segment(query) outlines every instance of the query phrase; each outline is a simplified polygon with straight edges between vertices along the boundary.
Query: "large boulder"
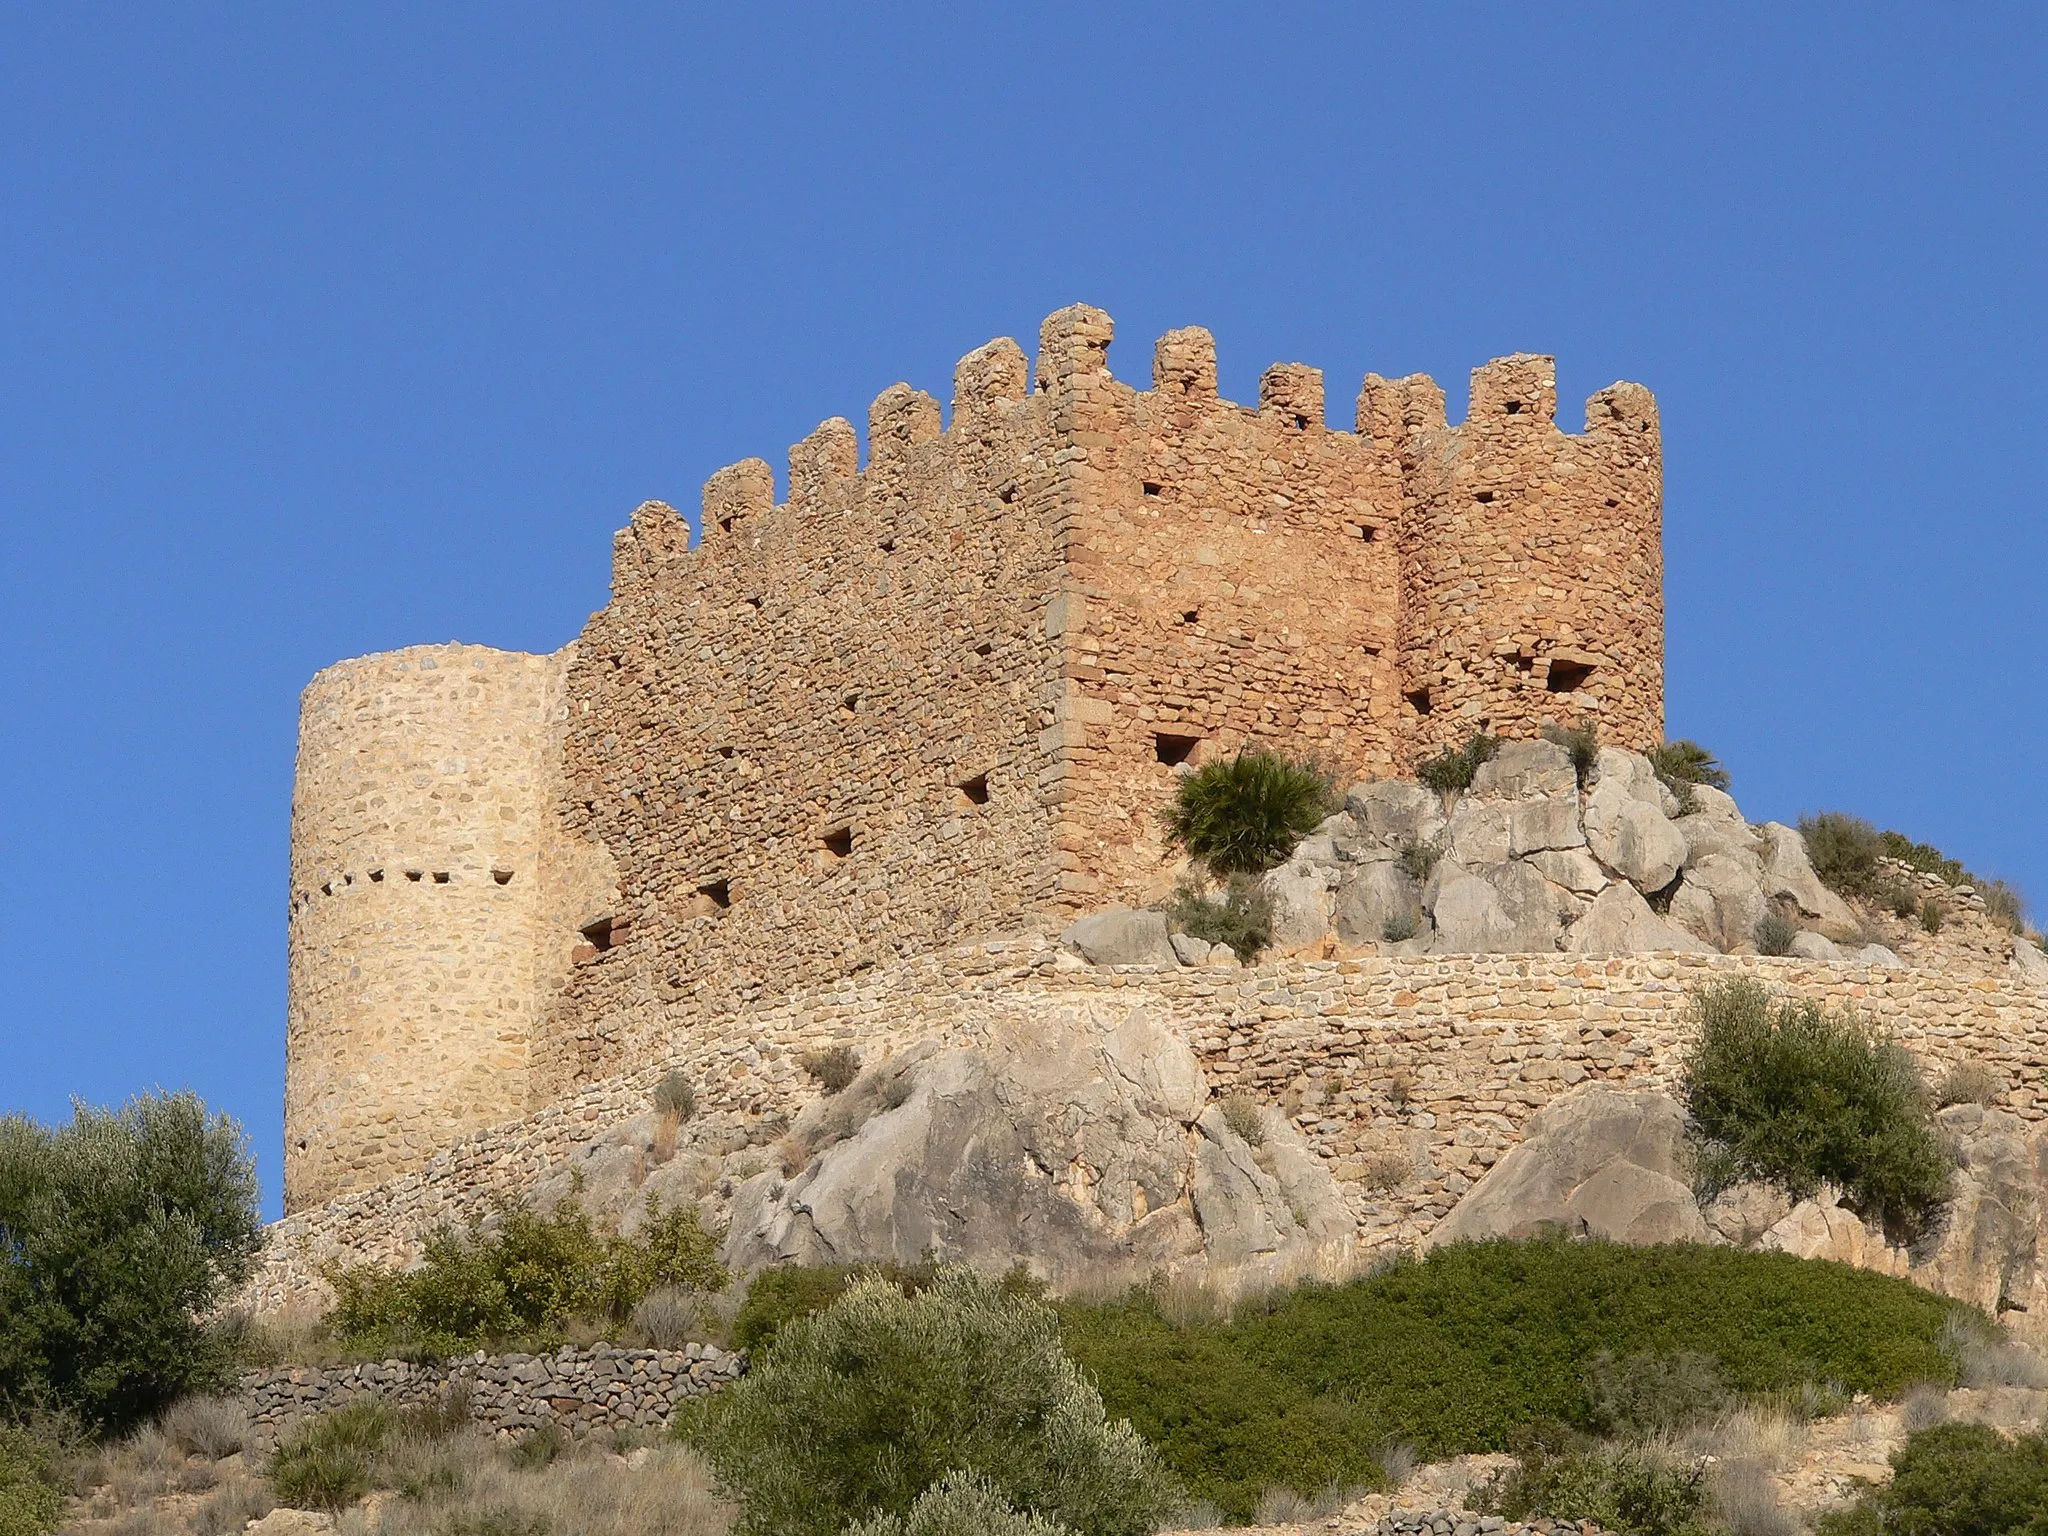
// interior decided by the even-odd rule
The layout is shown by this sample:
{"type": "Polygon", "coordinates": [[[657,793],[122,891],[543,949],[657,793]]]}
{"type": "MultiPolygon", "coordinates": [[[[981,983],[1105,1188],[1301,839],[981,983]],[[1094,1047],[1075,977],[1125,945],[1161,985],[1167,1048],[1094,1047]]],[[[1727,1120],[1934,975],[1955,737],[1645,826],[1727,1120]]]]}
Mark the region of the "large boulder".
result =
{"type": "Polygon", "coordinates": [[[1559,899],[1562,894],[1526,863],[1510,862],[1472,868],[1457,867],[1437,886],[1431,913],[1437,931],[1430,948],[1440,953],[1508,953],[1553,952],[1558,948],[1566,912],[1559,899]]]}
{"type": "Polygon", "coordinates": [[[1693,810],[1674,821],[1687,844],[1686,868],[1711,855],[1734,853],[1754,855],[1761,853],[1762,840],[1750,829],[1731,796],[1715,787],[1701,785],[1693,788],[1693,810]]]}
{"type": "Polygon", "coordinates": [[[1063,932],[1060,943],[1092,964],[1109,966],[1134,965],[1173,966],[1177,963],[1164,916],[1157,911],[1125,908],[1118,906],[1078,919],[1063,932]]]}
{"type": "Polygon", "coordinates": [[[1710,853],[1687,865],[1681,885],[1671,901],[1670,920],[1726,953],[1753,948],[1755,930],[1769,907],[1763,891],[1762,864],[1754,853],[1732,848],[1724,852],[1710,853]]]}
{"type": "Polygon", "coordinates": [[[1358,832],[1397,850],[1406,843],[1430,843],[1442,832],[1445,820],[1440,796],[1416,782],[1401,780],[1380,780],[1357,785],[1347,792],[1344,805],[1358,832]]]}
{"type": "Polygon", "coordinates": [[[1477,768],[1469,792],[1472,796],[1519,800],[1576,797],[1578,784],[1569,754],[1560,745],[1544,740],[1502,742],[1493,757],[1477,768]]]}
{"type": "Polygon", "coordinates": [[[1338,938],[1348,946],[1386,941],[1390,934],[1413,937],[1427,925],[1421,906],[1419,884],[1393,859],[1382,859],[1355,867],[1343,880],[1336,893],[1334,921],[1338,938]]]}
{"type": "Polygon", "coordinates": [[[2014,953],[2010,968],[2015,977],[2028,984],[2035,986],[2048,986],[2048,954],[2024,937],[2015,939],[2014,953]]]}
{"type": "Polygon", "coordinates": [[[1009,1018],[981,1045],[948,1047],[871,1067],[842,1093],[806,1108],[791,1127],[784,1171],[762,1173],[737,1192],[723,1257],[740,1270],[772,1263],[916,1263],[928,1257],[999,1270],[1020,1262],[1052,1280],[1107,1266],[1148,1266],[1201,1258],[1233,1263],[1274,1258],[1348,1238],[1354,1224],[1328,1173],[1281,1116],[1267,1112],[1252,1143],[1220,1111],[1190,1047],[1144,1008],[1093,999],[1009,1018]]]}
{"type": "MultiPolygon", "coordinates": [[[[1584,821],[1587,843],[1602,863],[1646,893],[1661,890],[1676,876],[1688,853],[1685,837],[1667,817],[1657,801],[1637,792],[1642,788],[1631,774],[1604,772],[1585,800],[1584,821]]],[[[1650,782],[1658,791],[1663,788],[1652,777],[1650,782]]],[[[1616,754],[1631,759],[1635,754],[1616,754]]]]}
{"type": "Polygon", "coordinates": [[[1573,925],[1564,946],[1573,953],[1600,955],[1648,952],[1712,953],[1712,945],[1659,917],[1634,887],[1624,882],[1608,886],[1573,925]]]}
{"type": "Polygon", "coordinates": [[[1297,949],[1319,943],[1329,933],[1335,909],[1335,888],[1341,873],[1333,858],[1327,862],[1313,855],[1321,850],[1298,851],[1290,860],[1262,877],[1261,887],[1272,903],[1271,942],[1280,950],[1297,949]]]}
{"type": "Polygon", "coordinates": [[[1832,936],[1852,938],[1860,934],[1860,925],[1844,900],[1823,884],[1810,862],[1803,836],[1793,827],[1773,821],[1762,828],[1768,851],[1764,866],[1766,893],[1772,897],[1790,900],[1804,916],[1820,920],[1832,936]]]}
{"type": "Polygon", "coordinates": [[[1686,1178],[1684,1113],[1668,1095],[1593,1083],[1572,1090],[1529,1120],[1523,1141],[1505,1155],[1424,1239],[1424,1246],[1497,1237],[1531,1237],[1550,1231],[1638,1244],[1708,1240],[1709,1234],[1686,1178]]]}

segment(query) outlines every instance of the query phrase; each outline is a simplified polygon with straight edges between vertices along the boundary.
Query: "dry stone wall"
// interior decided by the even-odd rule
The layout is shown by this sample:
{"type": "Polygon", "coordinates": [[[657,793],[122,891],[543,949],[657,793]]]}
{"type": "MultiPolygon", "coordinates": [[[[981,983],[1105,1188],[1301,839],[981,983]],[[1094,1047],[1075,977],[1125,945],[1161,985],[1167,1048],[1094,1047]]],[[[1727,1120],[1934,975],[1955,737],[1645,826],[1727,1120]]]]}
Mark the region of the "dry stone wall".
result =
{"type": "Polygon", "coordinates": [[[286,1366],[245,1374],[236,1391],[258,1445],[273,1446],[298,1420],[331,1412],[365,1396],[396,1407],[435,1406],[462,1401],[479,1429],[511,1436],[553,1427],[580,1436],[603,1430],[653,1430],[667,1425],[680,1402],[718,1390],[745,1371],[745,1355],[693,1343],[677,1351],[612,1347],[565,1348],[546,1354],[476,1355],[437,1365],[394,1360],[337,1368],[286,1366]]]}
{"type": "Polygon", "coordinates": [[[1686,999],[1704,981],[1751,975],[1788,995],[1855,1007],[1890,1030],[1934,1072],[1968,1061],[1990,1066],[2003,1084],[1996,1104],[2030,1122],[2048,1118],[2048,990],[2008,976],[1962,976],[1750,956],[1638,955],[1599,959],[1561,955],[1399,957],[1270,963],[1244,972],[1080,966],[1039,939],[975,944],[745,1009],[728,1029],[701,1029],[686,1010],[672,1013],[667,1050],[638,1071],[595,1085],[524,1120],[465,1138],[417,1171],[279,1222],[245,1303],[262,1312],[322,1303],[321,1264],[337,1258],[393,1264],[410,1260],[433,1227],[480,1217],[494,1200],[523,1194],[609,1127],[644,1110],[659,1076],[674,1067],[693,1078],[701,1107],[689,1133],[736,1147],[770,1142],[817,1089],[797,1060],[807,1048],[851,1044],[873,1059],[921,1038],[971,1043],[1063,998],[1099,994],[1151,1010],[1192,1042],[1218,1092],[1246,1092],[1283,1110],[1340,1183],[1366,1247],[1418,1240],[1519,1136],[1528,1118],[1563,1090],[1589,1079],[1668,1087],[1683,1055],[1686,999]]]}

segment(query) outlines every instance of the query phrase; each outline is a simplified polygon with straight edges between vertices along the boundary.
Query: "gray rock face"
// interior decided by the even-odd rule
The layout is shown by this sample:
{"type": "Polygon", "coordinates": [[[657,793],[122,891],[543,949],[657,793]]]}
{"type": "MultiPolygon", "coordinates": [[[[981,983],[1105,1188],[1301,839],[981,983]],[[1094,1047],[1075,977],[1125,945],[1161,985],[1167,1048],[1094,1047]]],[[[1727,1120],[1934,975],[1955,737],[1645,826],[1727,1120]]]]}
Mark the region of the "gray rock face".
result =
{"type": "Polygon", "coordinates": [[[1282,950],[1318,944],[1330,930],[1335,906],[1335,886],[1338,874],[1332,854],[1328,862],[1313,857],[1318,850],[1302,849],[1287,862],[1263,876],[1261,886],[1273,906],[1272,943],[1282,950]]]}
{"type": "Polygon", "coordinates": [[[1062,933],[1061,944],[1095,965],[1177,965],[1177,958],[1171,944],[1164,916],[1155,911],[1115,907],[1078,919],[1062,933]]]}
{"type": "Polygon", "coordinates": [[[1733,853],[1755,855],[1761,852],[1761,839],[1749,829],[1731,796],[1710,786],[1694,786],[1695,811],[1675,821],[1687,845],[1687,867],[1710,855],[1733,853]]]}
{"type": "Polygon", "coordinates": [[[1848,937],[1859,933],[1859,925],[1844,900],[1826,887],[1812,868],[1803,839],[1797,829],[1774,821],[1762,827],[1769,849],[1765,864],[1765,890],[1769,896],[1789,899],[1806,916],[1819,919],[1825,926],[1848,937]]]}
{"type": "Polygon", "coordinates": [[[1602,747],[1597,754],[1594,773],[1596,780],[1650,805],[1667,817],[1676,817],[1678,809],[1677,797],[1658,778],[1648,759],[1642,754],[1622,749],[1602,747]]]}
{"type": "Polygon", "coordinates": [[[1424,930],[1428,923],[1422,911],[1419,885],[1393,860],[1381,860],[1357,867],[1338,888],[1335,905],[1335,931],[1342,942],[1351,945],[1385,941],[1390,931],[1397,932],[1404,928],[1410,938],[1424,930]]]}
{"type": "Polygon", "coordinates": [[[1803,931],[1794,936],[1788,952],[1793,956],[1824,963],[1841,964],[1845,958],[1841,949],[1822,934],[1803,931]]]}
{"type": "Polygon", "coordinates": [[[1430,843],[1444,828],[1444,816],[1439,796],[1415,782],[1399,780],[1381,780],[1354,786],[1346,795],[1346,809],[1362,834],[1395,849],[1408,842],[1430,843]]]}
{"type": "Polygon", "coordinates": [[[1175,954],[1183,965],[1200,967],[1208,961],[1212,947],[1210,942],[1187,934],[1173,933],[1169,939],[1175,954]]]}
{"type": "Polygon", "coordinates": [[[1782,1191],[1765,1184],[1745,1182],[1733,1186],[1717,1195],[1702,1211],[1704,1220],[1716,1237],[1736,1247],[1754,1247],[1770,1229],[1790,1213],[1794,1204],[1782,1191]]]}
{"type": "Polygon", "coordinates": [[[1639,797],[1629,777],[1604,774],[1587,797],[1584,812],[1586,839],[1593,853],[1608,867],[1647,893],[1665,888],[1677,874],[1688,853],[1685,838],[1654,801],[1639,797]]]}
{"type": "Polygon", "coordinates": [[[2016,940],[2011,969],[2018,978],[2035,986],[2048,986],[2048,955],[2026,938],[2016,940]]]}
{"type": "Polygon", "coordinates": [[[1615,883],[1596,897],[1585,914],[1572,926],[1565,947],[1575,953],[1594,955],[1645,952],[1711,953],[1712,945],[1659,917],[1636,890],[1627,883],[1615,883]]]}
{"type": "Polygon", "coordinates": [[[1683,1111],[1665,1094],[1587,1084],[1560,1098],[1529,1121],[1524,1141],[1501,1158],[1424,1240],[1424,1246],[1497,1237],[1531,1237],[1548,1230],[1638,1244],[1706,1240],[1709,1233],[1685,1179],[1683,1111]]]}
{"type": "Polygon", "coordinates": [[[1671,901],[1671,921],[1726,953],[1752,948],[1756,928],[1768,908],[1763,890],[1761,861],[1754,854],[1737,849],[1707,854],[1686,867],[1682,884],[1671,901]]]}
{"type": "Polygon", "coordinates": [[[1431,950],[1446,953],[1506,953],[1555,952],[1562,934],[1563,916],[1552,888],[1537,871],[1522,863],[1501,863],[1458,874],[1446,880],[1435,896],[1433,918],[1437,932],[1431,950]]]}
{"type": "Polygon", "coordinates": [[[1578,785],[1569,755],[1563,748],[1546,740],[1502,743],[1494,757],[1478,767],[1469,793],[1476,798],[1526,799],[1576,798],[1578,785]]]}
{"type": "Polygon", "coordinates": [[[773,1262],[916,1262],[927,1254],[994,1270],[1020,1261],[1051,1279],[1105,1263],[1168,1264],[1200,1256],[1237,1263],[1348,1237],[1354,1225],[1329,1176],[1280,1115],[1268,1113],[1262,1145],[1251,1147],[1224,1122],[1191,1049],[1143,1009],[1092,1001],[1055,1007],[1008,1026],[986,1045],[935,1050],[894,1075],[886,1062],[798,1117],[789,1140],[800,1149],[818,1148],[798,1172],[761,1174],[738,1191],[723,1257],[741,1270],[773,1262]]]}
{"type": "Polygon", "coordinates": [[[1542,850],[1529,855],[1527,862],[1552,883],[1566,890],[1583,895],[1594,895],[1605,889],[1612,882],[1592,856],[1582,846],[1558,850],[1542,850]]]}

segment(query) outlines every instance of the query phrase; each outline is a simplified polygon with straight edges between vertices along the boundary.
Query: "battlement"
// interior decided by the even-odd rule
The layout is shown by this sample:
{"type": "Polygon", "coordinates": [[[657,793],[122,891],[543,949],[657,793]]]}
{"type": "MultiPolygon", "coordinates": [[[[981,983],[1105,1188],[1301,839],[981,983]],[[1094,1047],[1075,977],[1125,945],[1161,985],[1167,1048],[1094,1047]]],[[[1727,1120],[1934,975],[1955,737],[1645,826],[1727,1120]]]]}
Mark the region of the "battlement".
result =
{"type": "Polygon", "coordinates": [[[1009,337],[972,349],[956,365],[950,404],[901,382],[875,396],[864,421],[832,416],[789,449],[781,497],[768,460],[743,458],[706,479],[698,532],[668,503],[642,502],[614,539],[612,600],[555,658],[471,657],[475,694],[438,693],[394,657],[344,664],[308,689],[295,813],[288,1204],[387,1175],[449,1130],[455,1100],[496,1113],[549,1104],[767,996],[930,953],[968,933],[1063,923],[1077,909],[1160,897],[1178,872],[1157,817],[1185,766],[1258,744],[1316,756],[1350,779],[1393,774],[1473,729],[1526,737],[1548,720],[1599,719],[1604,740],[1640,746],[1662,729],[1660,464],[1655,403],[1639,385],[1615,385],[1591,398],[1583,436],[1558,431],[1553,360],[1518,354],[1475,369],[1466,420],[1448,424],[1443,390],[1425,376],[1361,381],[1353,430],[1331,428],[1322,370],[1275,363],[1250,404],[1220,397],[1215,339],[1199,327],[1169,331],[1152,345],[1149,388],[1113,375],[1111,317],[1081,304],[1046,317],[1033,360],[1009,337]],[[427,791],[441,795],[443,843],[369,853],[359,831],[427,791]],[[416,901],[382,918],[351,881],[378,868],[375,902],[416,901]]]}

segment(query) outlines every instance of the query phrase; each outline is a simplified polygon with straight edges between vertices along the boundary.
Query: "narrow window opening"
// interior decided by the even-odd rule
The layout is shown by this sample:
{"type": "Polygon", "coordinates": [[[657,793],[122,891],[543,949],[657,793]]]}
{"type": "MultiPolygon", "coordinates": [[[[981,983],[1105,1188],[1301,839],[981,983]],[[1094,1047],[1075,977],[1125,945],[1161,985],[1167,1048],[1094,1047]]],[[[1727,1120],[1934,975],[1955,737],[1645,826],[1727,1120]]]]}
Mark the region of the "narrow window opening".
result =
{"type": "Polygon", "coordinates": [[[1355,534],[1362,542],[1372,543],[1377,538],[1378,530],[1375,526],[1367,524],[1348,525],[1351,532],[1355,534]]]}
{"type": "Polygon", "coordinates": [[[1533,671],[1535,660],[1533,656],[1520,653],[1515,653],[1511,659],[1517,671],[1525,674],[1533,671]]]}
{"type": "Polygon", "coordinates": [[[729,533],[733,530],[735,519],[730,516],[723,516],[716,520],[719,528],[722,532],[729,533]]]}
{"type": "Polygon", "coordinates": [[[1505,413],[1511,415],[1519,414],[1522,409],[1522,402],[1513,400],[1505,402],[1505,413]]]}
{"type": "Polygon", "coordinates": [[[514,873],[511,869],[495,868],[491,872],[492,879],[498,886],[507,886],[511,881],[514,873]]]}
{"type": "Polygon", "coordinates": [[[1142,483],[1143,495],[1147,497],[1159,497],[1162,492],[1162,486],[1160,482],[1146,481],[1142,483]]]}
{"type": "Polygon", "coordinates": [[[424,872],[419,870],[409,870],[405,870],[405,876],[408,881],[417,883],[422,880],[424,872]]]}
{"type": "Polygon", "coordinates": [[[1553,660],[1550,665],[1547,683],[1548,691],[1555,693],[1569,693],[1577,691],[1592,675],[1594,668],[1590,665],[1567,661],[1553,660]]]}
{"type": "Polygon", "coordinates": [[[850,826],[833,830],[825,833],[821,840],[825,852],[834,860],[842,860],[850,856],[853,848],[853,832],[850,826]]]}
{"type": "Polygon", "coordinates": [[[1383,647],[1379,643],[1366,642],[1361,646],[1365,654],[1370,657],[1378,657],[1382,652],[1383,647]]]}
{"type": "Polygon", "coordinates": [[[369,878],[372,883],[382,883],[385,877],[384,872],[381,868],[369,871],[369,878]]]}
{"type": "Polygon", "coordinates": [[[1609,497],[1604,499],[1604,505],[1608,508],[1615,508],[1619,506],[1619,498],[1609,497]]]}
{"type": "Polygon", "coordinates": [[[354,882],[354,877],[352,873],[345,873],[343,877],[343,884],[346,886],[352,886],[354,882]]]}
{"type": "Polygon", "coordinates": [[[746,600],[747,604],[758,614],[762,610],[764,601],[763,597],[759,595],[751,595],[746,600]]]}
{"type": "Polygon", "coordinates": [[[1155,733],[1155,754],[1158,762],[1168,766],[1177,766],[1189,761],[1201,739],[1196,736],[1165,733],[1155,733]]]}
{"type": "Polygon", "coordinates": [[[719,758],[729,760],[734,756],[735,748],[732,744],[722,744],[713,749],[719,758]]]}
{"type": "Polygon", "coordinates": [[[1305,430],[1308,425],[1308,418],[1302,414],[1294,414],[1293,419],[1294,426],[1298,430],[1305,430]]]}
{"type": "Polygon", "coordinates": [[[1430,688],[1424,687],[1406,691],[1404,696],[1411,707],[1418,715],[1428,715],[1431,711],[1432,705],[1430,688]]]}
{"type": "Polygon", "coordinates": [[[602,953],[614,948],[614,920],[607,915],[583,926],[579,931],[582,938],[596,953],[602,953]]]}
{"type": "Polygon", "coordinates": [[[308,1148],[309,1142],[304,1138],[299,1138],[296,1143],[297,1150],[304,1153],[308,1148]]]}
{"type": "Polygon", "coordinates": [[[862,695],[857,692],[849,692],[842,697],[842,709],[849,714],[859,713],[862,695]]]}
{"type": "Polygon", "coordinates": [[[709,916],[730,908],[731,900],[729,880],[717,879],[699,885],[696,889],[692,904],[694,916],[709,916]]]}
{"type": "Polygon", "coordinates": [[[985,658],[992,654],[994,647],[992,642],[984,641],[973,648],[974,655],[985,658]]]}
{"type": "Polygon", "coordinates": [[[326,896],[333,896],[333,891],[332,881],[324,882],[321,888],[322,894],[326,896]]]}
{"type": "Polygon", "coordinates": [[[987,773],[983,773],[956,784],[960,808],[984,805],[988,803],[990,796],[987,773]]]}
{"type": "Polygon", "coordinates": [[[438,871],[433,874],[433,880],[435,884],[444,885],[450,883],[451,877],[450,872],[444,871],[438,871]]]}
{"type": "Polygon", "coordinates": [[[1199,609],[1191,609],[1182,611],[1180,618],[1181,624],[1193,626],[1199,622],[1199,609]]]}
{"type": "Polygon", "coordinates": [[[998,493],[998,499],[1004,505],[1010,505],[1015,501],[1017,487],[1013,484],[1002,486],[998,493]]]}
{"type": "Polygon", "coordinates": [[[1495,493],[1491,490],[1483,490],[1475,494],[1475,500],[1482,504],[1491,504],[1495,498],[1495,493]]]}
{"type": "Polygon", "coordinates": [[[887,537],[881,540],[878,547],[882,553],[893,553],[896,547],[896,540],[892,537],[887,537]]]}

